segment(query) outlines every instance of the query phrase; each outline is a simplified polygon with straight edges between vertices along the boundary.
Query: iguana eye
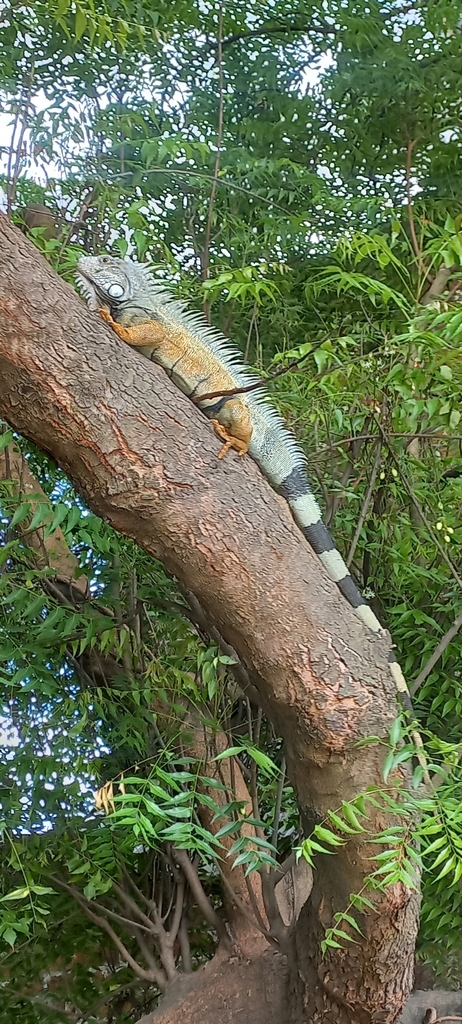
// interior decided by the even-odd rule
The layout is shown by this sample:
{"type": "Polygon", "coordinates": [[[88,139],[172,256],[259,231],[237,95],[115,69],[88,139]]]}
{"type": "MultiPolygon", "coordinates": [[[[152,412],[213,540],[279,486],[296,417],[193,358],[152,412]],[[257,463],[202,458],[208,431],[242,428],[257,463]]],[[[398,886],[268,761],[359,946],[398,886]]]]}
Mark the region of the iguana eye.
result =
{"type": "Polygon", "coordinates": [[[107,293],[110,297],[117,298],[121,298],[124,293],[123,287],[119,284],[113,284],[107,289],[107,293]]]}

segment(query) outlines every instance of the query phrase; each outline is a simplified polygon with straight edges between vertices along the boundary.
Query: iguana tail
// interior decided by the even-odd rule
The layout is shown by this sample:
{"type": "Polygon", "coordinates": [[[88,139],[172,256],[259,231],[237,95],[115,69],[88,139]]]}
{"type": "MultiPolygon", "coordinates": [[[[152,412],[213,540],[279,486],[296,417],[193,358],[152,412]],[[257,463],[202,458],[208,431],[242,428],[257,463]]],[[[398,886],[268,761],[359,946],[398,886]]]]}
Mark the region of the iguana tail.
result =
{"type": "MultiPolygon", "coordinates": [[[[384,631],[378,619],[363,597],[322,518],[321,510],[312,492],[306,473],[304,455],[283,421],[269,404],[253,395],[247,395],[247,400],[251,413],[253,432],[249,448],[250,455],[276,490],[285,498],[301,531],[324,566],[328,575],[337,585],[343,596],[369,629],[376,633],[384,631]]],[[[395,655],[391,652],[389,658],[390,669],[406,709],[412,711],[408,688],[403,674],[395,655]]]]}

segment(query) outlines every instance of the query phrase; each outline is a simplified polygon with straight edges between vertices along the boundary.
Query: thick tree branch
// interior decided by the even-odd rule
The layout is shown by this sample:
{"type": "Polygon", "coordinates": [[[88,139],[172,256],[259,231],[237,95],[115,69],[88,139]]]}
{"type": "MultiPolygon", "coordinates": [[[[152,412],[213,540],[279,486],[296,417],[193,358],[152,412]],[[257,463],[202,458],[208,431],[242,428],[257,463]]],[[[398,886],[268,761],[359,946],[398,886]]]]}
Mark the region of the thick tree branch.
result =
{"type": "Polygon", "coordinates": [[[442,264],[439,268],[432,283],[420,300],[421,305],[427,305],[441,297],[442,293],[447,289],[450,278],[460,269],[455,263],[449,268],[442,264]]]}
{"type": "MultiPolygon", "coordinates": [[[[288,775],[295,789],[306,828],[338,806],[339,797],[350,800],[368,784],[380,784],[383,754],[381,746],[354,747],[355,741],[372,734],[385,738],[396,715],[396,696],[388,665],[390,643],[386,636],[370,635],[330,582],[298,530],[284,501],[273,492],[251,461],[231,457],[219,463],[217,440],[203,415],[174,387],[164,372],[127,347],[59,280],[28,241],[0,216],[0,415],[54,458],[73,481],[91,509],[157,557],[196,596],[207,617],[236,652],[260,694],[262,706],[285,743],[288,775]]],[[[350,1016],[372,1018],[379,1009],[390,1022],[405,999],[411,983],[413,947],[418,915],[418,896],[403,887],[398,905],[378,890],[371,895],[376,912],[361,919],[364,940],[324,956],[322,972],[334,974],[336,998],[346,992],[350,1016]],[[361,992],[369,992],[365,1011],[361,992]]],[[[370,868],[370,847],[358,835],[334,857],[325,858],[310,899],[297,924],[291,991],[322,1014],[328,1012],[331,998],[326,987],[319,989],[320,939],[335,914],[348,906],[349,893],[359,891],[370,868]]],[[[371,810],[368,829],[382,827],[384,817],[371,810]]],[[[399,774],[404,783],[408,768],[401,764],[399,774]]]]}

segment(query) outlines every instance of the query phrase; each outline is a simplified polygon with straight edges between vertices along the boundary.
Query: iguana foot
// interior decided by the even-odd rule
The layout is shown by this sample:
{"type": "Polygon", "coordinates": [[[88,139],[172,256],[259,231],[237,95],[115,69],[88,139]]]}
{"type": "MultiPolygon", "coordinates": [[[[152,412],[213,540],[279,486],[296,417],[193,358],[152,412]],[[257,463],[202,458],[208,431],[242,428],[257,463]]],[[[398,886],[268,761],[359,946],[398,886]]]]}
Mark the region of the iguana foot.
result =
{"type": "Polygon", "coordinates": [[[129,343],[131,342],[131,331],[114,320],[109,310],[105,308],[100,308],[98,311],[102,317],[113,329],[121,339],[129,343]]]}
{"type": "Polygon", "coordinates": [[[114,326],[115,322],[109,310],[105,307],[99,307],[98,312],[105,321],[112,326],[114,326]]]}
{"type": "Polygon", "coordinates": [[[245,455],[248,451],[249,443],[231,435],[225,427],[216,419],[212,419],[211,422],[217,435],[225,442],[218,455],[218,459],[222,459],[228,452],[232,447],[237,451],[239,456],[245,455]]]}

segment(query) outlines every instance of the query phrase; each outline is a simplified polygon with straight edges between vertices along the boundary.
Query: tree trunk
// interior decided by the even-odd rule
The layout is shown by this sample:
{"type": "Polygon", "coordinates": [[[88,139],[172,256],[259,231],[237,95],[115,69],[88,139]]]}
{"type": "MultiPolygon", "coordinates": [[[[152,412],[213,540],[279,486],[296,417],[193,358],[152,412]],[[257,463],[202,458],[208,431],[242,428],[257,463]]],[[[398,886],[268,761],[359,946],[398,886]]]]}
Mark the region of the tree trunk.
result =
{"type": "MultiPolygon", "coordinates": [[[[273,492],[252,461],[231,456],[218,463],[219,443],[206,419],[172,384],[165,373],[124,344],[56,275],[32,246],[2,215],[0,220],[0,413],[13,427],[51,455],[66,472],[91,509],[160,560],[199,601],[209,621],[236,650],[260,694],[263,708],[284,740],[289,773],[307,829],[370,785],[381,785],[382,745],[353,746],[364,735],[386,736],[398,710],[388,663],[389,639],[369,634],[332,584],[298,530],[284,501],[273,492]]],[[[410,992],[419,903],[418,895],[400,884],[382,893],[368,894],[376,910],[357,918],[364,938],[321,957],[320,940],[336,914],[349,906],[349,894],[361,891],[375,849],[357,835],[335,855],[319,858],[313,891],[281,952],[289,956],[286,974],[281,954],[258,950],[265,964],[261,978],[281,995],[284,1021],[392,1022],[410,992]]],[[[227,1008],[212,1015],[216,1023],[272,1020],[263,1014],[256,962],[215,960],[194,977],[195,993],[176,1006],[176,1018],[163,1008],[158,1019],[163,1024],[178,1019],[201,1024],[210,1021],[209,978],[218,1001],[218,988],[229,992],[227,1008]]],[[[372,810],[366,826],[373,833],[389,824],[382,812],[372,810]]],[[[406,784],[406,767],[400,766],[394,777],[406,784]]]]}

